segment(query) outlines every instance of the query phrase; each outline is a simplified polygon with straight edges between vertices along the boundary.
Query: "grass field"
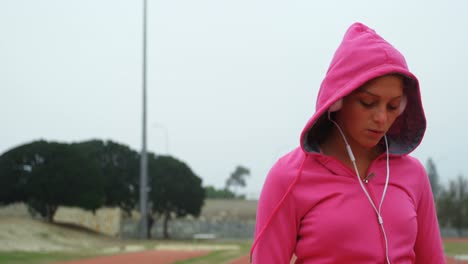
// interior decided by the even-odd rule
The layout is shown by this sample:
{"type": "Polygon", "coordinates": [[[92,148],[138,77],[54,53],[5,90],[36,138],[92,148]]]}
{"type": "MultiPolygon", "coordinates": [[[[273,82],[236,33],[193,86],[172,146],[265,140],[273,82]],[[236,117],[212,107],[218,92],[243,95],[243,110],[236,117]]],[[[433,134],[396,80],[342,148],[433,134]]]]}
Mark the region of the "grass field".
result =
{"type": "Polygon", "coordinates": [[[98,253],[92,252],[38,252],[26,252],[15,251],[11,252],[0,252],[0,263],[5,264],[49,264],[54,262],[87,258],[99,255],[98,253]]]}
{"type": "MultiPolygon", "coordinates": [[[[86,258],[87,258],[104,254],[96,251],[66,252],[51,252],[47,253],[33,252],[23,252],[15,251],[13,252],[0,252],[0,263],[5,264],[50,264],[56,262],[86,258]]],[[[241,242],[231,243],[239,246],[239,250],[215,250],[204,256],[188,260],[176,262],[175,264],[213,264],[228,263],[229,261],[248,254],[250,248],[251,242],[241,242]]],[[[468,255],[468,239],[464,240],[448,241],[443,242],[447,256],[462,255],[468,255]]],[[[146,248],[150,248],[154,246],[154,243],[147,243],[141,244],[146,248]]],[[[192,242],[194,247],[201,245],[193,241],[192,242]]],[[[183,244],[187,245],[188,241],[183,244]]],[[[175,242],[176,244],[181,242],[175,242]]]]}
{"type": "MultiPolygon", "coordinates": [[[[250,248],[251,241],[223,242],[204,242],[202,243],[194,241],[128,241],[127,246],[141,248],[138,250],[150,250],[159,249],[164,250],[171,249],[175,250],[173,254],[177,254],[177,249],[184,250],[196,250],[213,249],[208,255],[185,261],[176,262],[176,264],[207,264],[211,263],[222,264],[247,254],[250,248]]],[[[75,251],[34,252],[18,251],[0,251],[0,264],[50,264],[63,261],[71,260],[75,260],[111,254],[105,253],[106,249],[100,248],[93,250],[91,249],[75,251]]],[[[116,250],[120,247],[120,251],[116,251],[113,253],[124,253],[121,246],[113,247],[116,250]]]]}
{"type": "Polygon", "coordinates": [[[177,262],[174,264],[215,264],[226,263],[231,260],[233,260],[242,256],[249,254],[250,247],[252,242],[241,242],[237,245],[239,245],[239,250],[224,250],[214,251],[204,256],[188,260],[177,262]]]}
{"type": "Polygon", "coordinates": [[[452,255],[450,256],[457,255],[468,255],[468,239],[464,240],[456,241],[444,241],[444,247],[446,255],[452,255]]]}

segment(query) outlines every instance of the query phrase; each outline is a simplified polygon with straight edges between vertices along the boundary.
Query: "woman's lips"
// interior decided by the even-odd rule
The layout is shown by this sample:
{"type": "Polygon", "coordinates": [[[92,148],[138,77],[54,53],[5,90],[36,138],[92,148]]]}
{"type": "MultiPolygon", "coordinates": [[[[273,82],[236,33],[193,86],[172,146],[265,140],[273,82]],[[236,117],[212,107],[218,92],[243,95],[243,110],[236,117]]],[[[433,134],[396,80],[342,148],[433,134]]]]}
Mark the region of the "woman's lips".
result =
{"type": "Polygon", "coordinates": [[[378,130],[368,129],[370,135],[376,137],[382,137],[384,135],[384,131],[378,130]]]}

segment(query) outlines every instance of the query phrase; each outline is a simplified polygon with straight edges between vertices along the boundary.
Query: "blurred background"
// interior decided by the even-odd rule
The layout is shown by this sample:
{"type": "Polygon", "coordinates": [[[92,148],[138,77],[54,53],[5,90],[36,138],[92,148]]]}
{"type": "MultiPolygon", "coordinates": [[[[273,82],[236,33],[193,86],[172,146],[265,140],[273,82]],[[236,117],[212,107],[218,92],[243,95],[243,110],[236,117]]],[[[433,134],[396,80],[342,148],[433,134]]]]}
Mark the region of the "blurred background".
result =
{"type": "MultiPolygon", "coordinates": [[[[146,58],[146,146],[148,154],[148,237],[154,239],[221,241],[235,241],[239,256],[245,254],[253,235],[256,205],[266,174],[277,159],[298,146],[301,130],[314,112],[317,93],[330,61],[346,30],[354,22],[361,22],[374,29],[404,54],[410,68],[419,79],[428,126],[423,142],[413,154],[426,166],[439,210],[439,219],[444,237],[464,237],[468,226],[468,171],[466,166],[468,152],[464,137],[468,121],[466,77],[468,67],[467,2],[460,0],[438,1],[402,1],[382,2],[366,0],[350,1],[287,1],[243,0],[229,1],[147,0],[146,53],[143,52],[144,1],[116,0],[0,0],[0,125],[0,184],[1,190],[0,229],[0,243],[1,252],[41,250],[30,237],[31,246],[20,247],[19,236],[8,236],[7,223],[20,223],[27,216],[45,223],[79,226],[120,239],[118,243],[141,237],[140,198],[140,162],[142,150],[142,114],[143,58],[146,58]]],[[[448,248],[450,254],[468,254],[468,250],[457,244],[456,249],[448,248]]],[[[40,227],[37,235],[44,240],[51,236],[40,227]]]]}

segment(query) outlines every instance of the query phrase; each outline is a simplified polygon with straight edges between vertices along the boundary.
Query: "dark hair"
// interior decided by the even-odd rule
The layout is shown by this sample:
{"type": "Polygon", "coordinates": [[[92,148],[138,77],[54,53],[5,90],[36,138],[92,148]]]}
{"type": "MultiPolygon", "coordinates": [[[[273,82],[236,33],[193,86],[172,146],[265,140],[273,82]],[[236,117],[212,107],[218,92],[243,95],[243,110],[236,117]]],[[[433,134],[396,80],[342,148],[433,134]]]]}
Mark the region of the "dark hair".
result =
{"type": "MultiPolygon", "coordinates": [[[[315,141],[319,145],[323,143],[328,137],[333,127],[333,123],[328,120],[328,112],[326,112],[319,117],[316,122],[312,127],[310,131],[307,136],[307,142],[311,142],[315,141]]],[[[336,112],[332,112],[331,114],[330,112],[330,118],[333,119],[335,118],[336,112]]]]}

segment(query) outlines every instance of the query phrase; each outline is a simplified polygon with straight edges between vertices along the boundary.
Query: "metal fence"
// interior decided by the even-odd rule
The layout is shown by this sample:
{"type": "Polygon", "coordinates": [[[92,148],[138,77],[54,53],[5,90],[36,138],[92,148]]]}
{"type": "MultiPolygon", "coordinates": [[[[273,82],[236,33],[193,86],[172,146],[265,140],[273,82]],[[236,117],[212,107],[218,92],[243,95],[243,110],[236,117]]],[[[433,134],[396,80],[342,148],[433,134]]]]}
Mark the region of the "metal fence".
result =
{"type": "MultiPolygon", "coordinates": [[[[255,220],[241,220],[237,219],[229,220],[214,220],[192,219],[173,219],[168,224],[168,232],[172,239],[193,239],[195,234],[211,234],[218,239],[252,239],[255,226],[255,220]]],[[[121,238],[138,238],[139,234],[139,222],[133,219],[126,219],[122,221],[121,232],[121,238]]],[[[151,231],[152,238],[163,238],[163,231],[162,222],[155,222],[151,231]]]]}

